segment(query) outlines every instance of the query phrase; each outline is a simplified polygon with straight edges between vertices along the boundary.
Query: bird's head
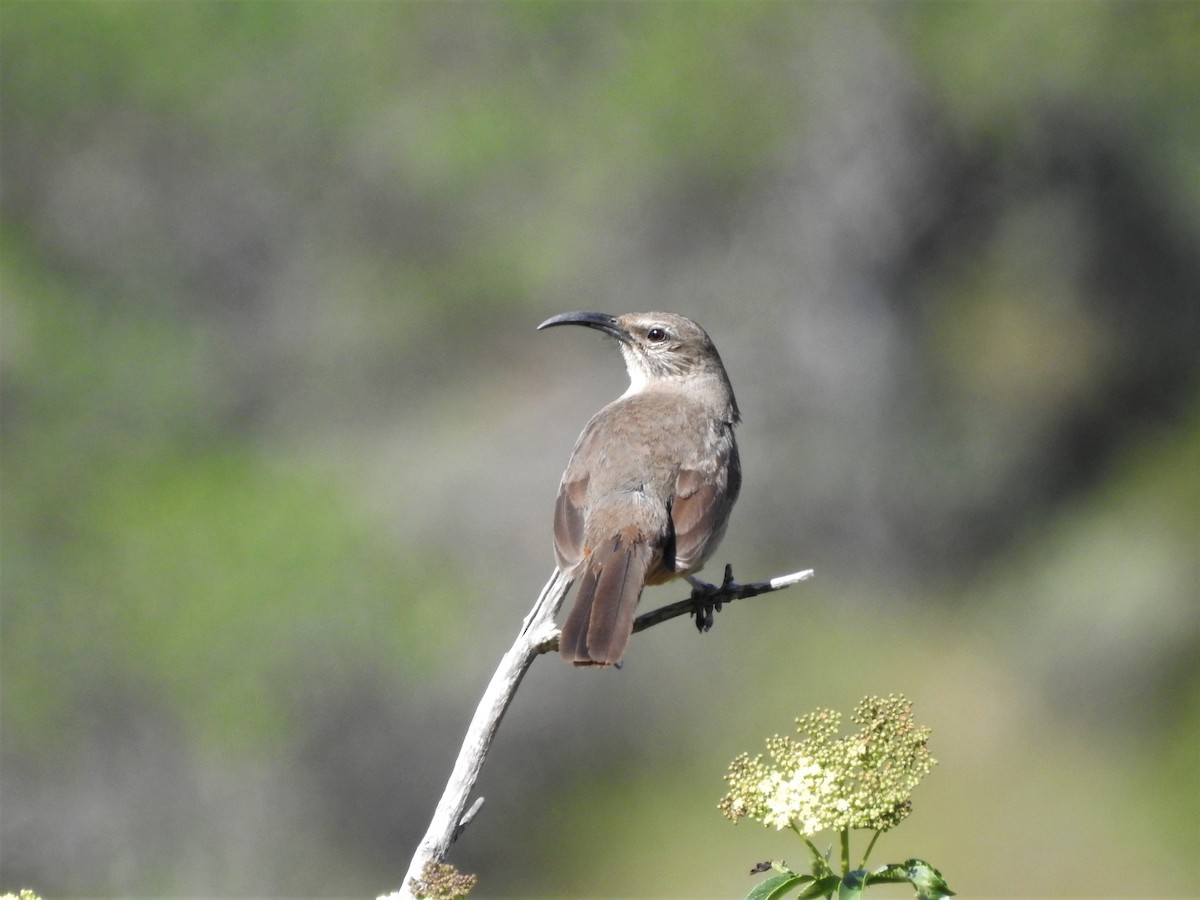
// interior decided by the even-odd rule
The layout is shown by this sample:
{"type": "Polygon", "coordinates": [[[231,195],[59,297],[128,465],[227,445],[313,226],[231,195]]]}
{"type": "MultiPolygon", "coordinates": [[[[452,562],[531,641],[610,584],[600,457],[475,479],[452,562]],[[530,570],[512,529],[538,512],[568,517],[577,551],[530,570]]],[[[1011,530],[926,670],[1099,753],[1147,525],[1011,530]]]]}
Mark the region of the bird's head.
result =
{"type": "Polygon", "coordinates": [[[630,379],[629,395],[671,384],[693,381],[699,386],[710,382],[727,393],[736,422],[737,411],[728,379],[718,352],[706,332],[690,319],[674,313],[652,311],[628,313],[618,316],[592,312],[569,312],[552,317],[538,326],[539,330],[558,325],[575,324],[597,329],[616,339],[622,351],[630,379]]]}

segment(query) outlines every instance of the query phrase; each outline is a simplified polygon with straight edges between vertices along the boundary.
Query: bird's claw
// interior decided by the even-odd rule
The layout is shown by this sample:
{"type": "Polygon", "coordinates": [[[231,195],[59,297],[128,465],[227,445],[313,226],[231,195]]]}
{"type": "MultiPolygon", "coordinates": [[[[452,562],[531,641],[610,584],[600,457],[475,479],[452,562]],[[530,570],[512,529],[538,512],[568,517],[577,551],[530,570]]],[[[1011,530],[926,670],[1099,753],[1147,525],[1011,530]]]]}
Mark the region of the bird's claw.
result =
{"type": "Polygon", "coordinates": [[[728,563],[725,568],[721,586],[710,584],[688,575],[687,580],[692,587],[691,598],[694,607],[691,613],[700,632],[705,632],[711,629],[715,620],[715,613],[721,611],[724,597],[728,596],[736,585],[733,579],[732,566],[728,563]]]}

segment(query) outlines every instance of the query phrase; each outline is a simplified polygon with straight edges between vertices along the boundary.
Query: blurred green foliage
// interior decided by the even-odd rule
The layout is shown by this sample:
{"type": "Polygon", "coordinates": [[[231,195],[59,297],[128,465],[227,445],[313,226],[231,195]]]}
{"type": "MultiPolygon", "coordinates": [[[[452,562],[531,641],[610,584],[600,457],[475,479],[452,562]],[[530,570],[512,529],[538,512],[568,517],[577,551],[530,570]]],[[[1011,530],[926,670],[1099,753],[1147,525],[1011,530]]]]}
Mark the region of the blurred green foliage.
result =
{"type": "Polygon", "coordinates": [[[439,590],[427,572],[406,568],[377,524],[350,506],[330,473],[315,466],[281,464],[214,426],[205,339],[147,309],[126,317],[22,269],[11,255],[5,262],[5,363],[6,367],[4,633],[6,738],[31,749],[68,730],[79,685],[102,691],[107,672],[124,672],[134,689],[155,693],[185,714],[194,738],[247,750],[280,736],[288,681],[297,665],[337,674],[359,665],[345,658],[359,642],[376,634],[377,665],[396,677],[428,666],[427,641],[439,633],[439,590]]]}

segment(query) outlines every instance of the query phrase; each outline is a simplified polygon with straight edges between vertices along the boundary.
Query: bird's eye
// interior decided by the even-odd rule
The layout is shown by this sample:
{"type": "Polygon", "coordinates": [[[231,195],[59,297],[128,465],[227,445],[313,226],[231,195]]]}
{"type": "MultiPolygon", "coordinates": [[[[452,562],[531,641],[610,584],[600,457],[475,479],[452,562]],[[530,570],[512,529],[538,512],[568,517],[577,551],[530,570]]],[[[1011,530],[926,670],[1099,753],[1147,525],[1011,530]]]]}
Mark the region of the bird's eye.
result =
{"type": "Polygon", "coordinates": [[[647,333],[647,340],[653,343],[658,343],[666,340],[667,336],[666,330],[660,327],[652,327],[647,333]]]}

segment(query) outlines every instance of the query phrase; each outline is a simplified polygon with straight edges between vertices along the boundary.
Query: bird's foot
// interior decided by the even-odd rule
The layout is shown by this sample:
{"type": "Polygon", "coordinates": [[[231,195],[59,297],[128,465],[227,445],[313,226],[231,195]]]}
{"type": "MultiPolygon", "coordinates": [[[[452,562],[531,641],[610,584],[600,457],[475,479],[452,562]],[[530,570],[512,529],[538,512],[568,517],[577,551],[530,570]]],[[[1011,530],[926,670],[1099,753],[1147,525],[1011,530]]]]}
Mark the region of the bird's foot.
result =
{"type": "Polygon", "coordinates": [[[702,632],[710,630],[714,623],[715,613],[721,611],[723,600],[731,594],[736,585],[733,579],[732,566],[727,564],[725,568],[722,584],[719,586],[707,583],[690,575],[684,577],[692,587],[691,598],[693,605],[692,616],[694,617],[697,629],[702,632]]]}

